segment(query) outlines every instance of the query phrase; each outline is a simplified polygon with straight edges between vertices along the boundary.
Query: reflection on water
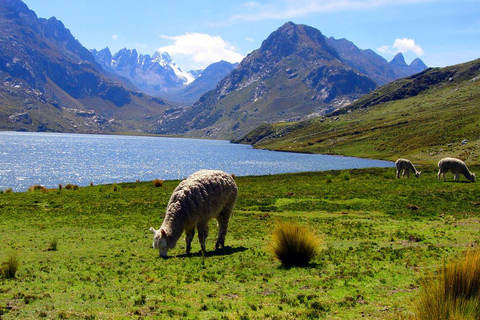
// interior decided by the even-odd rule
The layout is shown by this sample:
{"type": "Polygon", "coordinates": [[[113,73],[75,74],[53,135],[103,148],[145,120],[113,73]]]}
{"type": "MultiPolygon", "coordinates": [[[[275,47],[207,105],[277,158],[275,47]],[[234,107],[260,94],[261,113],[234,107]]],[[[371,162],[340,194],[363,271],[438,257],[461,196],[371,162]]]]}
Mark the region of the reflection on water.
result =
{"type": "Polygon", "coordinates": [[[70,183],[86,186],[92,182],[98,184],[141,181],[148,181],[157,178],[167,180],[184,178],[200,169],[217,169],[240,176],[249,175],[261,175],[291,172],[318,171],[372,167],[393,167],[392,162],[345,157],[254,150],[251,146],[231,144],[227,141],[150,137],[38,133],[0,132],[0,190],[13,187],[15,191],[23,191],[36,183],[51,188],[70,183]]]}

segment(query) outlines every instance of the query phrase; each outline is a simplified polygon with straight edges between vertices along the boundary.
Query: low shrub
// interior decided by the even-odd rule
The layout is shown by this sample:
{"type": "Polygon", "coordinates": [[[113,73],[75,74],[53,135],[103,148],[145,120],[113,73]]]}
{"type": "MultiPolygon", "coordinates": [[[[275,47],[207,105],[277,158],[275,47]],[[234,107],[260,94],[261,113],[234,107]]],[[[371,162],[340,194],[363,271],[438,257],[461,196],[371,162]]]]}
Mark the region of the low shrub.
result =
{"type": "Polygon", "coordinates": [[[432,319],[480,319],[480,250],[467,252],[463,258],[444,264],[438,271],[438,275],[428,275],[422,282],[421,291],[419,297],[415,299],[414,308],[416,315],[416,319],[427,320],[432,319]]]}
{"type": "Polygon", "coordinates": [[[165,181],[158,179],[154,179],[153,182],[154,187],[162,187],[164,182],[165,181]]]}
{"type": "Polygon", "coordinates": [[[67,184],[65,187],[65,189],[70,190],[79,190],[79,186],[75,184],[67,184]]]}
{"type": "Polygon", "coordinates": [[[7,259],[6,261],[2,263],[0,270],[1,274],[4,278],[11,279],[15,278],[18,269],[19,263],[17,256],[15,254],[11,254],[7,259]]]}
{"type": "Polygon", "coordinates": [[[313,232],[306,228],[292,223],[279,223],[276,227],[273,233],[270,249],[275,258],[279,260],[284,267],[301,266],[306,266],[318,252],[320,244],[320,240],[313,232]]]}

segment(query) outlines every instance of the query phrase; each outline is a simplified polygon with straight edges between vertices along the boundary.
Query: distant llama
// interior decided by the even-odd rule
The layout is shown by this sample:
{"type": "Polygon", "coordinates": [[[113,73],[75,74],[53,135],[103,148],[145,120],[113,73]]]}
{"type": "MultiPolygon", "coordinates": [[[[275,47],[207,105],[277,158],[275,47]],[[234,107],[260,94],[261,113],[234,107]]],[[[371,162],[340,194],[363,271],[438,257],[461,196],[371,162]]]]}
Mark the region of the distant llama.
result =
{"type": "Polygon", "coordinates": [[[416,175],[414,176],[418,178],[420,176],[421,172],[416,170],[416,169],[411,161],[406,159],[399,159],[395,162],[396,166],[396,177],[400,179],[400,173],[402,170],[402,177],[404,177],[406,172],[408,178],[409,178],[409,174],[411,170],[416,175]]]}
{"type": "Polygon", "coordinates": [[[446,181],[445,173],[449,171],[454,174],[454,181],[459,181],[459,173],[463,174],[469,181],[474,182],[476,178],[475,173],[471,173],[464,162],[460,159],[452,158],[447,157],[439,161],[438,164],[439,170],[437,175],[437,179],[440,180],[440,175],[444,175],[443,176],[444,181],[446,181]]]}
{"type": "Polygon", "coordinates": [[[224,246],[225,238],[227,233],[229,220],[236,200],[238,191],[237,186],[232,176],[221,171],[211,170],[200,170],[181,182],[174,191],[168,203],[164,220],[160,229],[156,230],[153,227],[149,229],[154,235],[153,247],[159,250],[159,256],[166,258],[168,250],[174,248],[184,229],[186,234],[186,253],[190,253],[192,240],[195,232],[195,227],[197,230],[202,252],[205,252],[206,245],[205,244],[208,232],[208,221],[213,218],[217,219],[219,229],[217,241],[215,247],[217,249],[224,246]]]}

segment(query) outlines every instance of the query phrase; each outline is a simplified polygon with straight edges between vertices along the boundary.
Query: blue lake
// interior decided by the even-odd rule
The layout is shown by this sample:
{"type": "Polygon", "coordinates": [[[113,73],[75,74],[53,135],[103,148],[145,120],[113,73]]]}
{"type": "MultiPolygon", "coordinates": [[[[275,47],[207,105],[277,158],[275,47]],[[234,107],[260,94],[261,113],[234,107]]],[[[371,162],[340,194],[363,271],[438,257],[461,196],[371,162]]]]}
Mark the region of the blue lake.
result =
{"type": "Polygon", "coordinates": [[[153,137],[41,133],[0,132],[0,190],[12,188],[16,191],[25,191],[30,186],[37,184],[52,188],[70,183],[85,186],[92,182],[96,185],[101,184],[152,180],[156,178],[165,180],[182,179],[200,169],[217,169],[240,176],[251,175],[260,175],[312,171],[320,171],[374,167],[394,167],[392,162],[347,157],[279,152],[254,149],[247,145],[232,144],[226,141],[153,137]]]}

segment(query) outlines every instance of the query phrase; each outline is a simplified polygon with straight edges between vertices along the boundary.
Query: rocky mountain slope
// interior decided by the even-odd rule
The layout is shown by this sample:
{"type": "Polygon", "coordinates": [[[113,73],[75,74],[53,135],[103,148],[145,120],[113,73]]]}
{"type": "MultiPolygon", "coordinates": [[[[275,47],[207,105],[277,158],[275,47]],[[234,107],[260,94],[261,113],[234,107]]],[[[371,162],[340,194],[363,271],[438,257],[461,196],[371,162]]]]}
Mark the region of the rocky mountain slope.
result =
{"type": "Polygon", "coordinates": [[[413,160],[423,161],[433,159],[437,161],[444,156],[452,156],[471,161],[477,161],[480,153],[480,117],[480,59],[466,63],[442,68],[430,68],[418,74],[397,80],[371,92],[349,106],[330,115],[290,124],[281,123],[273,124],[265,124],[252,131],[237,142],[253,144],[257,147],[279,150],[320,153],[328,153],[394,160],[399,157],[407,157],[413,160]]]}
{"type": "Polygon", "coordinates": [[[53,17],[47,20],[39,18],[21,0],[1,0],[0,5],[0,128],[4,130],[81,132],[123,132],[127,131],[142,132],[152,131],[163,115],[164,111],[172,107],[164,101],[136,92],[131,91],[118,82],[111,79],[96,62],[92,54],[77,41],[65,27],[62,22],[53,17]]]}
{"type": "Polygon", "coordinates": [[[320,31],[314,28],[289,22],[271,34],[263,43],[261,47],[248,55],[235,70],[219,83],[215,89],[202,96],[191,108],[184,109],[183,113],[171,119],[167,119],[160,124],[158,131],[162,133],[174,133],[213,138],[233,138],[241,136],[261,124],[282,121],[295,121],[328,113],[344,107],[374,89],[380,84],[390,81],[398,77],[397,72],[387,61],[370,51],[362,51],[349,42],[326,38],[320,31]],[[378,73],[377,77],[372,76],[378,73]]]}
{"type": "Polygon", "coordinates": [[[328,44],[334,48],[339,54],[342,60],[351,67],[361,72],[369,77],[379,85],[383,85],[399,78],[405,77],[425,70],[427,67],[420,58],[413,60],[410,65],[407,64],[402,53],[398,53],[393,60],[389,62],[369,48],[365,50],[360,49],[351,42],[345,39],[337,39],[330,37],[326,39],[328,44]]]}

